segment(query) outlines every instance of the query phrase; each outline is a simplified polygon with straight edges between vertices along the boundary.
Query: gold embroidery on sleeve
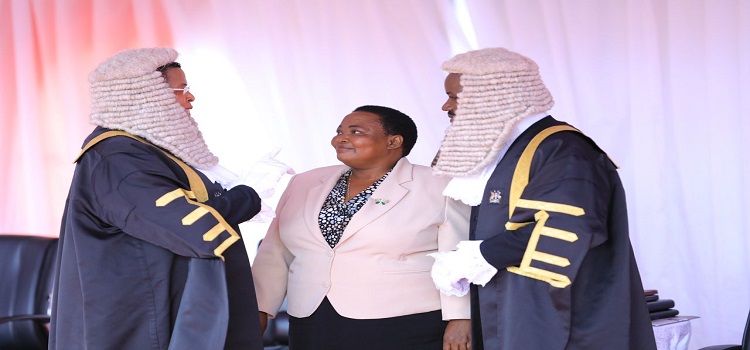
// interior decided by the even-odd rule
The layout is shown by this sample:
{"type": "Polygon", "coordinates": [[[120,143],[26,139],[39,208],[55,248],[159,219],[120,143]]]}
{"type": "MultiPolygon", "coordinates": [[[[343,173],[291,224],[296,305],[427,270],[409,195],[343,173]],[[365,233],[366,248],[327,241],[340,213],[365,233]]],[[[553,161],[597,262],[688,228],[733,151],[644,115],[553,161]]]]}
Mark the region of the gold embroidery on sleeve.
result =
{"type": "Polygon", "coordinates": [[[194,194],[190,191],[179,188],[165,194],[158,199],[157,199],[155,203],[157,207],[161,207],[165,206],[174,200],[178,198],[186,197],[191,199],[195,199],[194,194]]]}
{"type": "Polygon", "coordinates": [[[214,250],[214,254],[223,260],[224,260],[223,253],[227,248],[239,240],[240,236],[234,228],[226,222],[223,216],[216,211],[213,207],[200,203],[193,202],[193,204],[201,207],[210,212],[219,223],[204,234],[203,239],[205,241],[212,241],[218,237],[221,232],[226,231],[230,236],[225,240],[214,250]],[[218,234],[213,232],[220,229],[216,226],[220,226],[221,230],[218,234]]]}
{"type": "Polygon", "coordinates": [[[569,125],[559,125],[547,128],[535,136],[529,143],[524,150],[515,168],[510,188],[509,205],[509,218],[512,217],[517,203],[520,199],[521,194],[529,182],[530,170],[534,154],[538,147],[545,138],[557,132],[564,131],[579,131],[569,125]]]}
{"type": "Polygon", "coordinates": [[[532,209],[536,209],[542,211],[558,212],[570,215],[577,216],[581,216],[584,214],[584,210],[582,208],[564,204],[541,201],[528,200],[524,199],[519,199],[516,204],[517,207],[532,209]]]}
{"type": "Polygon", "coordinates": [[[157,148],[176,163],[185,173],[188,179],[190,190],[179,188],[169,192],[163,195],[154,202],[157,207],[163,207],[175,200],[179,198],[187,198],[188,203],[199,207],[182,219],[183,225],[189,226],[208,213],[211,213],[219,223],[203,235],[203,241],[212,241],[218,237],[220,233],[225,231],[229,233],[230,237],[225,240],[214,250],[214,254],[218,257],[224,260],[222,253],[230,246],[234,243],[240,240],[240,236],[215,209],[202,203],[208,200],[209,197],[205,185],[197,172],[178,158],[143,139],[123,131],[116,131],[112,130],[101,134],[89,141],[78,154],[74,162],[78,162],[85,152],[99,142],[105,139],[116,136],[125,136],[139,141],[157,148]]]}
{"type": "Polygon", "coordinates": [[[536,250],[541,236],[545,236],[570,242],[576,241],[579,237],[573,232],[567,231],[545,226],[549,216],[549,212],[556,212],[569,215],[578,216],[584,215],[584,210],[578,207],[562,204],[537,201],[523,200],[519,200],[516,206],[531,209],[540,209],[535,215],[536,224],[532,232],[525,252],[523,258],[519,267],[508,267],[507,271],[528,277],[538,279],[549,283],[553,286],[560,288],[568,286],[571,282],[567,276],[538,268],[530,266],[532,261],[535,260],[549,264],[562,267],[566,267],[570,265],[570,261],[566,258],[542,252],[536,250]]]}
{"type": "Polygon", "coordinates": [[[227,239],[222,243],[214,250],[214,254],[218,256],[223,260],[224,260],[223,253],[227,248],[239,240],[240,238],[238,234],[233,230],[231,231],[235,233],[232,236],[227,239]]]}
{"type": "MultiPolygon", "coordinates": [[[[187,200],[187,203],[198,207],[182,219],[182,224],[186,226],[190,226],[202,217],[209,213],[218,221],[218,224],[202,235],[203,240],[207,242],[215,240],[221,233],[226,231],[230,236],[215,248],[214,253],[218,257],[224,260],[222,253],[230,246],[239,240],[240,236],[225,220],[215,209],[207,205],[191,200],[187,200]]],[[[161,207],[165,206],[176,199],[181,198],[194,199],[192,192],[182,189],[177,189],[167,193],[156,200],[156,206],[161,207]]]]}
{"type": "Polygon", "coordinates": [[[182,219],[182,224],[187,226],[191,225],[206,214],[209,212],[204,207],[199,207],[194,210],[189,214],[182,219]]]}
{"type": "Polygon", "coordinates": [[[533,260],[541,261],[546,263],[555,265],[565,267],[569,266],[570,264],[569,260],[563,257],[557,256],[551,254],[545,253],[538,251],[534,251],[531,258],[533,260]]]}
{"type": "Polygon", "coordinates": [[[216,225],[211,229],[205,233],[204,232],[203,239],[205,241],[213,241],[220,233],[224,231],[224,228],[220,223],[216,225]]]}
{"type": "MultiPolygon", "coordinates": [[[[582,208],[565,204],[530,200],[520,198],[529,181],[531,165],[535,151],[546,137],[560,131],[579,131],[567,125],[560,125],[547,128],[535,136],[526,147],[520,157],[514,172],[510,188],[509,205],[509,218],[513,217],[516,207],[538,210],[535,214],[535,227],[532,232],[525,252],[519,267],[509,267],[505,269],[509,272],[544,281],[557,288],[564,288],[572,283],[570,279],[565,275],[530,266],[533,260],[539,261],[556,266],[565,267],[570,266],[570,261],[566,258],[542,252],[536,250],[541,235],[570,242],[575,242],[579,238],[575,233],[545,226],[550,212],[554,212],[568,215],[581,216],[585,214],[582,208]]],[[[514,222],[508,221],[505,226],[507,230],[514,230],[528,225],[534,222],[514,222]]]]}

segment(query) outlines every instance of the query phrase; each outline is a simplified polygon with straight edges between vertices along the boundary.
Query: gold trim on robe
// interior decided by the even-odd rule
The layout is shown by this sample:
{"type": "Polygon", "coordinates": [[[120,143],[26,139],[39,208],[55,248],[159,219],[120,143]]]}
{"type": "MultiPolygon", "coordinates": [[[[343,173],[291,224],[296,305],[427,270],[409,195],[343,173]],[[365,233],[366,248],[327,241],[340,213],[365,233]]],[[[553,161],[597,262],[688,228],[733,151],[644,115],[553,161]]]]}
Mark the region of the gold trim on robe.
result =
{"type": "Polygon", "coordinates": [[[227,239],[220,243],[218,247],[214,249],[214,254],[218,257],[224,260],[223,253],[227,248],[239,240],[240,236],[225,220],[215,209],[202,203],[208,200],[208,194],[205,185],[197,172],[178,158],[167,152],[157,147],[145,140],[126,132],[113,130],[102,133],[91,140],[84,146],[77,156],[74,162],[78,162],[82,155],[89,149],[99,142],[108,138],[116,136],[123,136],[131,138],[154,147],[160,150],[182,168],[188,178],[190,190],[178,188],[163,195],[155,201],[156,207],[163,207],[175,200],[179,198],[185,198],[188,203],[198,207],[182,219],[183,226],[190,226],[203,216],[210,213],[219,223],[203,234],[203,240],[207,242],[214,241],[221,233],[226,231],[230,235],[227,239]]]}
{"type": "Polygon", "coordinates": [[[511,231],[531,224],[535,224],[521,262],[518,267],[509,267],[505,270],[519,275],[544,281],[557,288],[564,288],[571,284],[570,279],[565,275],[531,266],[531,262],[535,260],[552,265],[563,267],[569,266],[570,262],[567,258],[543,252],[536,250],[540,237],[545,236],[570,242],[575,242],[578,238],[576,233],[545,226],[550,212],[554,212],[568,215],[581,216],[585,214],[583,208],[565,204],[524,199],[520,197],[529,181],[530,169],[534,154],[543,140],[554,133],[562,131],[579,131],[572,127],[565,125],[559,125],[545,129],[534,137],[525,148],[515,168],[510,188],[509,207],[509,219],[513,217],[516,207],[538,210],[534,216],[536,222],[524,222],[520,223],[508,221],[505,226],[507,230],[511,231]]]}

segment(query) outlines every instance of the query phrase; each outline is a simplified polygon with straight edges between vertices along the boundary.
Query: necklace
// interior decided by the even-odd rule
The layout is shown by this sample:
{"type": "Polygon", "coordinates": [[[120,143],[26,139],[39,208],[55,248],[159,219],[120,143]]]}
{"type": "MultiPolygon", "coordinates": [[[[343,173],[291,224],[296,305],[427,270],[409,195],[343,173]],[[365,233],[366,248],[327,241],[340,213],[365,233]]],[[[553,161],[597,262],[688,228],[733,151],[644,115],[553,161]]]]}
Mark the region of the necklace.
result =
{"type": "MultiPolygon", "coordinates": [[[[351,168],[346,175],[346,187],[344,195],[343,202],[347,202],[355,196],[350,197],[350,187],[351,179],[353,172],[351,168]]],[[[371,193],[376,187],[382,183],[392,170],[391,168],[381,177],[364,190],[364,193],[368,191],[371,193]]],[[[359,196],[359,193],[356,195],[359,196]]],[[[369,195],[366,197],[369,198],[369,195]]]]}
{"type": "Polygon", "coordinates": [[[346,179],[346,189],[344,198],[344,202],[345,202],[349,199],[350,187],[350,183],[351,173],[346,179]]]}
{"type": "Polygon", "coordinates": [[[345,192],[341,202],[345,203],[348,201],[350,193],[350,183],[351,175],[352,171],[350,169],[345,175],[345,192]]]}

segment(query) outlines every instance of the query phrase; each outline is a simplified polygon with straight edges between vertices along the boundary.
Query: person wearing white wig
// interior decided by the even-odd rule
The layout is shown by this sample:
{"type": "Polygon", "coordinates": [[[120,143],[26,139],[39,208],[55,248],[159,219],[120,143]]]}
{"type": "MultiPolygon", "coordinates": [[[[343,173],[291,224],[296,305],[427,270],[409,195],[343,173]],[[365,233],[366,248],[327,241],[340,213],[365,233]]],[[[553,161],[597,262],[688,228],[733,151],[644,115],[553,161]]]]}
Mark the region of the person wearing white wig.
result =
{"type": "Polygon", "coordinates": [[[261,209],[260,191],[267,191],[268,180],[255,188],[245,185],[225,186],[210,179],[222,173],[217,157],[211,153],[189,111],[195,98],[189,89],[184,72],[176,61],[178,54],[173,48],[143,48],[123,51],[102,62],[89,76],[92,106],[91,122],[98,126],[86,139],[78,156],[61,227],[51,313],[49,349],[262,349],[262,338],[249,260],[237,225],[253,218],[261,209]]]}
{"type": "Polygon", "coordinates": [[[454,177],[442,193],[472,206],[470,240],[460,242],[454,251],[433,253],[432,276],[437,288],[447,295],[471,294],[472,350],[493,349],[656,349],[642,283],[629,238],[625,194],[615,164],[592,140],[573,127],[546,114],[555,102],[542,81],[537,64],[529,58],[503,48],[486,48],[457,55],[442,64],[446,72],[445,87],[448,99],[442,108],[452,120],[433,164],[433,173],[454,177]]]}

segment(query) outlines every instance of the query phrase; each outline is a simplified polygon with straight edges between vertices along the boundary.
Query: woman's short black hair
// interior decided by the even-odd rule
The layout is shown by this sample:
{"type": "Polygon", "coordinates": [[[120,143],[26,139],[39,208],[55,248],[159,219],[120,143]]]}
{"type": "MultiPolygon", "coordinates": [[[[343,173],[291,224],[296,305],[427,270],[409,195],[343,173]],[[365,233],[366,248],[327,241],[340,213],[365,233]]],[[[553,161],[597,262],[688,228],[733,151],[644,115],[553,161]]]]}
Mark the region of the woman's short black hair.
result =
{"type": "Polygon", "coordinates": [[[402,157],[407,156],[415,145],[417,138],[417,127],[413,120],[407,115],[395,109],[383,106],[367,105],[356,108],[353,112],[365,112],[372,113],[380,117],[381,124],[384,130],[387,135],[401,135],[403,138],[403,152],[402,157]]]}

